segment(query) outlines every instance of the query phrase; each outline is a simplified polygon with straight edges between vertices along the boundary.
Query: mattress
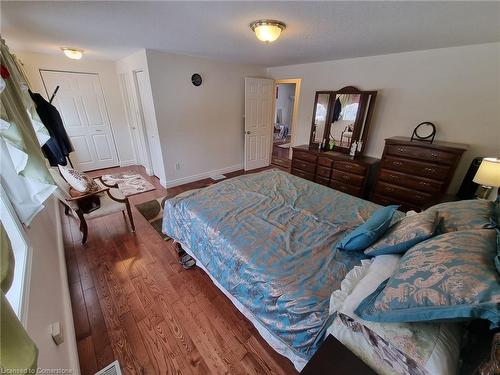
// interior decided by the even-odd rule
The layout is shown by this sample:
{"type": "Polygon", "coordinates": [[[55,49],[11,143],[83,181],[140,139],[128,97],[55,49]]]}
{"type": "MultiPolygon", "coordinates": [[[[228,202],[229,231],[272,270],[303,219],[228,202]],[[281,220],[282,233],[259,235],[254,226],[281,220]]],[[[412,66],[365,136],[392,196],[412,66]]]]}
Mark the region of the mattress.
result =
{"type": "Polygon", "coordinates": [[[165,202],[163,225],[163,232],[187,247],[198,262],[222,290],[241,305],[252,322],[264,328],[268,334],[267,341],[272,337],[284,350],[278,350],[300,367],[307,362],[321,343],[325,332],[333,319],[329,314],[329,298],[333,290],[338,289],[346,273],[366,257],[362,252],[341,252],[336,249],[336,244],[343,236],[368,218],[380,206],[279,171],[266,171],[226,180],[202,189],[186,192],[165,202]]]}

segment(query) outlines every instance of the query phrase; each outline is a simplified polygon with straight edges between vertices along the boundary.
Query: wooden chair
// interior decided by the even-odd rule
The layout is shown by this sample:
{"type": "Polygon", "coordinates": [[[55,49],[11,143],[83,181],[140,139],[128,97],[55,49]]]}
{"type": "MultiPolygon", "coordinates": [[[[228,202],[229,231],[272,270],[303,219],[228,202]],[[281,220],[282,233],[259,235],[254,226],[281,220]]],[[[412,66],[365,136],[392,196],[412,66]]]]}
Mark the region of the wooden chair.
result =
{"type": "Polygon", "coordinates": [[[122,212],[125,222],[127,222],[125,213],[126,211],[130,222],[131,231],[135,233],[135,227],[129,201],[117,187],[117,184],[113,185],[106,184],[101,177],[93,178],[101,188],[97,191],[92,193],[77,197],[72,197],[69,192],[71,187],[60,174],[57,168],[51,167],[49,170],[57,186],[55,193],[56,197],[62,202],[65,207],[65,214],[69,216],[70,212],[80,220],[80,230],[82,233],[82,245],[87,241],[88,229],[87,220],[122,212]],[[82,198],[98,195],[100,199],[100,207],[89,213],[84,213],[79,207],[78,202],[82,198]]]}

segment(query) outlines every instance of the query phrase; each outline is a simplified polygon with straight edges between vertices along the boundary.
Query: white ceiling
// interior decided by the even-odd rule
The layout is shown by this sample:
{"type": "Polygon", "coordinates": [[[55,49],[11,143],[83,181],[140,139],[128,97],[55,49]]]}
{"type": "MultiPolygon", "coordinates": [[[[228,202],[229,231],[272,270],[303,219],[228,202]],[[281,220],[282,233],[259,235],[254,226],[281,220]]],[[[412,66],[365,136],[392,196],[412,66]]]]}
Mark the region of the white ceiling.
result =
{"type": "Polygon", "coordinates": [[[1,1],[1,33],[11,48],[49,53],[61,53],[58,47],[65,46],[83,48],[88,58],[117,59],[143,48],[147,48],[224,60],[274,66],[438,48],[500,41],[500,2],[281,2],[93,2],[45,2],[1,1]],[[268,46],[258,41],[249,28],[250,22],[262,18],[273,18],[286,22],[287,28],[278,41],[268,46]]]}

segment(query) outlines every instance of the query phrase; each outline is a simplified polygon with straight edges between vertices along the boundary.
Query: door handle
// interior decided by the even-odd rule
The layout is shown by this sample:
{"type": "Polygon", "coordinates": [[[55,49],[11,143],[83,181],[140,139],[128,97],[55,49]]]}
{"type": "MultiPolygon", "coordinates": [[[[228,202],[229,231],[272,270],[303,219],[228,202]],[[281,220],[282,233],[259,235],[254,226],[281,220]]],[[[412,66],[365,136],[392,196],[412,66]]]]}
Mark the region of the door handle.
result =
{"type": "Polygon", "coordinates": [[[94,131],[99,132],[103,132],[103,130],[97,129],[94,131]]]}
{"type": "Polygon", "coordinates": [[[250,131],[246,131],[246,132],[244,133],[248,135],[252,133],[250,131]]]}

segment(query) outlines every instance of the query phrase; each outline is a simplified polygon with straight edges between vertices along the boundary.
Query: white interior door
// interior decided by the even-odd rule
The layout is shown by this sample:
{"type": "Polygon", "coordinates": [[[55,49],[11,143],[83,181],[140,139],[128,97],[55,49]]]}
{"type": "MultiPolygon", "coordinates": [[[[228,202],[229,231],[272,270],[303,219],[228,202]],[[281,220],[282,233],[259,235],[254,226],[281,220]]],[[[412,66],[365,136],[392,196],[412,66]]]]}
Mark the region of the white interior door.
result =
{"type": "Polygon", "coordinates": [[[67,72],[41,70],[41,76],[49,99],[58,85],[59,89],[52,103],[58,110],[75,151],[70,157],[76,169],[84,171],[106,168],[119,165],[118,158],[102,89],[98,75],[94,74],[67,72]]]}
{"type": "Polygon", "coordinates": [[[146,78],[146,72],[139,70],[134,72],[135,82],[138,102],[139,114],[146,134],[145,139],[145,146],[148,151],[148,155],[153,174],[161,179],[163,172],[163,168],[161,148],[156,129],[155,130],[156,124],[153,120],[154,113],[154,109],[151,104],[152,100],[148,95],[146,78]]]}
{"type": "Polygon", "coordinates": [[[271,147],[273,127],[274,81],[270,79],[250,78],[245,78],[245,150],[244,169],[249,170],[268,166],[271,161],[271,147]]]}
{"type": "Polygon", "coordinates": [[[132,86],[127,74],[128,73],[120,73],[119,78],[120,86],[126,111],[134,152],[136,163],[145,167],[148,174],[152,175],[151,168],[149,164],[148,151],[145,142],[145,138],[142,126],[142,121],[134,98],[132,86]]]}

